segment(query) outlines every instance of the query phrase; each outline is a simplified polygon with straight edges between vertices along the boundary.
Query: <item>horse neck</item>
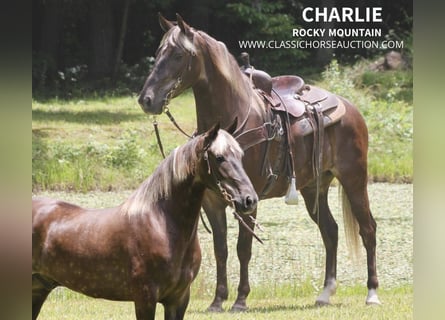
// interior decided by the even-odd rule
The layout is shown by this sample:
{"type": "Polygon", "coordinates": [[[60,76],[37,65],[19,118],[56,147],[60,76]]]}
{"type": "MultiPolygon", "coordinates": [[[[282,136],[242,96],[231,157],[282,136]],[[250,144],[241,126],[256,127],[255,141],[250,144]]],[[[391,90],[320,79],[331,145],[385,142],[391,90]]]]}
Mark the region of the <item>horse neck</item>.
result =
{"type": "Polygon", "coordinates": [[[191,177],[173,186],[171,193],[168,199],[163,200],[161,205],[165,210],[165,214],[170,216],[170,221],[179,226],[179,229],[183,230],[186,233],[194,233],[197,226],[198,219],[203,197],[204,196],[205,186],[199,183],[197,183],[195,177],[191,177]]]}
{"type": "MultiPolygon", "coordinates": [[[[127,200],[121,207],[121,211],[125,214],[131,217],[138,217],[142,219],[141,224],[145,220],[157,219],[165,217],[167,221],[179,226],[183,225],[188,228],[178,228],[179,230],[192,229],[196,227],[199,212],[205,188],[196,178],[196,174],[193,170],[195,163],[188,170],[187,166],[178,166],[179,170],[175,170],[176,163],[185,163],[190,164],[190,161],[200,161],[195,157],[196,151],[187,149],[184,145],[171,153],[157,168],[150,177],[145,180],[141,185],[127,200]]],[[[187,144],[192,148],[196,145],[193,140],[187,144]]],[[[194,232],[192,230],[184,232],[194,232]]]]}
{"type": "Polygon", "coordinates": [[[205,76],[193,86],[193,90],[195,99],[197,116],[198,128],[199,133],[203,132],[219,121],[222,127],[228,127],[237,115],[239,122],[243,121],[247,116],[255,98],[255,93],[246,79],[237,66],[229,66],[232,73],[229,80],[220,69],[212,63],[207,63],[205,66],[205,76]]]}

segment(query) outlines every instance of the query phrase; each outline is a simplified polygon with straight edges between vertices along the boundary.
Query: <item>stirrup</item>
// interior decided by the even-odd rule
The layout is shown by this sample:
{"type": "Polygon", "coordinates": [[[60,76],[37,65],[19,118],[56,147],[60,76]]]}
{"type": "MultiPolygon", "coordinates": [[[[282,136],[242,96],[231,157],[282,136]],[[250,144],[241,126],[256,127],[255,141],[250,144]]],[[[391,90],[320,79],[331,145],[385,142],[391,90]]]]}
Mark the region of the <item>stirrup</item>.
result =
{"type": "Polygon", "coordinates": [[[285,203],[288,205],[297,205],[298,203],[298,193],[296,189],[296,182],[295,177],[292,177],[291,182],[288,189],[287,193],[285,197],[285,203]]]}

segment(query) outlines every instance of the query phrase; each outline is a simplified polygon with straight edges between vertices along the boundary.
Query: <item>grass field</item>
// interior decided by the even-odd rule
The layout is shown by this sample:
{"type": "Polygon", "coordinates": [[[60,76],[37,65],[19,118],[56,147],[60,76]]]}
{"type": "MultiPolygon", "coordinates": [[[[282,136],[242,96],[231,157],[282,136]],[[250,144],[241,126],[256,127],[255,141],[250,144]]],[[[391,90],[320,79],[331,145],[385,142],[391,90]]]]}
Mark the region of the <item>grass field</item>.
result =
{"type": "MultiPolygon", "coordinates": [[[[129,189],[134,188],[155,168],[161,159],[152,123],[153,119],[142,112],[135,97],[95,97],[84,100],[67,100],[33,101],[32,108],[32,139],[33,190],[71,190],[76,191],[129,189]]],[[[412,140],[413,135],[412,114],[412,72],[404,71],[380,73],[365,72],[359,64],[354,68],[342,68],[334,63],[326,71],[318,85],[341,95],[354,102],[364,116],[369,130],[369,177],[371,181],[390,182],[412,182],[413,171],[412,140]]],[[[177,121],[185,131],[192,133],[196,127],[196,119],[193,93],[189,91],[172,100],[170,108],[177,121]]],[[[166,116],[162,115],[157,118],[166,153],[187,140],[172,124],[166,116]]]]}
{"type": "MultiPolygon", "coordinates": [[[[273,297],[265,299],[252,299],[249,311],[239,314],[226,312],[215,314],[205,312],[209,301],[200,299],[192,299],[187,310],[185,318],[191,320],[221,320],[225,319],[248,320],[329,319],[347,320],[368,319],[372,320],[379,319],[397,320],[406,319],[412,319],[412,312],[413,296],[411,287],[402,287],[400,288],[380,291],[380,297],[388,302],[381,306],[365,306],[363,297],[364,291],[358,296],[357,291],[351,292],[339,290],[335,299],[342,302],[335,302],[332,306],[320,308],[315,307],[313,303],[313,297],[301,296],[293,298],[285,297],[273,297]]],[[[43,307],[40,319],[96,320],[101,319],[125,320],[135,319],[133,304],[125,302],[112,302],[104,300],[93,300],[83,296],[72,294],[69,298],[61,299],[51,298],[43,307]]],[[[163,319],[163,309],[160,304],[157,310],[157,319],[163,319]]]]}
{"type": "MultiPolygon", "coordinates": [[[[203,258],[200,271],[192,286],[192,298],[187,314],[187,319],[376,319],[411,319],[413,300],[413,223],[412,185],[376,183],[369,185],[371,208],[378,224],[377,243],[378,270],[381,288],[379,292],[383,305],[376,307],[367,307],[364,302],[366,295],[366,266],[364,254],[356,261],[350,259],[345,244],[342,220],[338,203],[336,186],[331,188],[329,201],[334,215],[339,225],[338,271],[338,294],[332,298],[333,305],[326,308],[314,308],[313,304],[323,282],[324,262],[324,249],[318,230],[305,211],[302,201],[296,206],[286,206],[280,198],[260,202],[258,220],[266,231],[258,233],[264,241],[264,245],[254,242],[250,271],[252,289],[248,300],[249,312],[242,314],[208,314],[204,312],[212,300],[215,281],[215,266],[211,235],[207,234],[201,224],[199,229],[203,258]]],[[[52,293],[42,310],[40,319],[134,319],[133,303],[122,303],[88,298],[60,287],[52,293]]],[[[43,192],[38,194],[62,199],[88,207],[105,207],[120,204],[131,191],[117,192],[93,192],[89,193],[55,192],[43,192]]],[[[235,298],[239,267],[236,255],[236,240],[238,229],[236,222],[228,215],[228,243],[229,247],[228,276],[230,287],[229,299],[224,306],[228,311],[235,298]]],[[[157,310],[162,314],[162,305],[157,310]]]]}
{"type": "MultiPolygon", "coordinates": [[[[377,237],[377,261],[381,288],[379,292],[383,305],[378,307],[366,307],[364,302],[366,295],[366,266],[364,254],[358,261],[350,260],[345,246],[336,187],[332,187],[329,202],[340,229],[338,260],[338,289],[332,306],[325,308],[313,308],[314,302],[323,282],[325,253],[320,235],[314,223],[309,219],[302,201],[295,207],[287,207],[280,198],[260,202],[258,219],[266,231],[258,234],[266,244],[254,243],[252,259],[250,265],[251,293],[248,300],[249,311],[242,314],[208,314],[204,312],[213,298],[215,275],[212,238],[200,225],[200,240],[203,256],[200,272],[192,287],[192,298],[186,317],[194,319],[412,319],[413,291],[413,217],[412,184],[371,183],[369,187],[371,208],[378,224],[377,237]]],[[[87,207],[96,208],[117,205],[152,172],[161,160],[152,124],[153,119],[144,114],[136,102],[136,97],[97,97],[90,99],[65,101],[55,99],[48,101],[32,101],[32,178],[33,194],[59,198],[87,207]]],[[[413,171],[412,158],[412,72],[406,71],[380,74],[363,72],[360,66],[349,70],[332,63],[318,85],[348,98],[356,104],[366,119],[370,136],[369,159],[369,181],[400,182],[412,182],[413,171]]],[[[133,305],[88,298],[61,288],[53,292],[44,306],[39,319],[134,319],[133,305]]],[[[187,132],[193,132],[196,126],[193,94],[189,91],[172,100],[170,108],[176,119],[187,132]]],[[[229,301],[223,306],[228,310],[235,299],[239,268],[236,252],[237,222],[228,215],[229,258],[228,263],[230,290],[229,301]]],[[[165,116],[159,116],[158,120],[164,147],[167,152],[188,139],[177,131],[165,116]]]]}

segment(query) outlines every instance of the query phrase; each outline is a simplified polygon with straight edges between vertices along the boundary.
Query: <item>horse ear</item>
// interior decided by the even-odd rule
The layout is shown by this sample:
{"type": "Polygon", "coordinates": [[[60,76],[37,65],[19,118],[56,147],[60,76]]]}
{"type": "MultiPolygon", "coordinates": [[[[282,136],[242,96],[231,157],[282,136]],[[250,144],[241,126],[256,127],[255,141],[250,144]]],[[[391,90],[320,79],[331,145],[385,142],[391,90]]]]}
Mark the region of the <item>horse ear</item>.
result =
{"type": "Polygon", "coordinates": [[[207,150],[216,138],[220,129],[220,123],[218,122],[210,129],[204,134],[204,150],[207,150]]]}
{"type": "Polygon", "coordinates": [[[229,127],[225,129],[229,134],[234,135],[232,134],[236,131],[238,122],[238,117],[235,117],[235,118],[231,125],[227,126],[229,127]]]}
{"type": "Polygon", "coordinates": [[[166,32],[171,29],[175,25],[172,22],[163,17],[163,16],[159,11],[158,14],[159,23],[163,31],[166,32]]]}
{"type": "Polygon", "coordinates": [[[183,19],[178,13],[176,13],[177,21],[178,25],[183,33],[188,36],[189,36],[191,32],[190,31],[190,27],[183,19]]]}

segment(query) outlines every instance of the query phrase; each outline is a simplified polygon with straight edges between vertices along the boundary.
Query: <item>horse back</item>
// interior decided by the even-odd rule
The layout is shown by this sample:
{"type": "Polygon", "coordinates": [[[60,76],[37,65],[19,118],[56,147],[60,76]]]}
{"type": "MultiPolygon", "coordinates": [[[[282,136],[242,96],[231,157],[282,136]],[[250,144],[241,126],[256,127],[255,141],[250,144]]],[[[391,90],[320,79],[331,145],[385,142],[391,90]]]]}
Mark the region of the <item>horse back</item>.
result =
{"type": "Polygon", "coordinates": [[[51,222],[65,216],[73,215],[74,214],[82,209],[81,207],[63,201],[47,198],[32,198],[32,217],[33,237],[36,232],[43,231],[42,229],[46,229],[51,222]]]}

